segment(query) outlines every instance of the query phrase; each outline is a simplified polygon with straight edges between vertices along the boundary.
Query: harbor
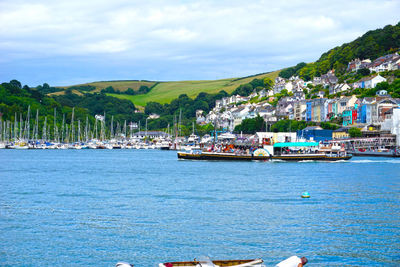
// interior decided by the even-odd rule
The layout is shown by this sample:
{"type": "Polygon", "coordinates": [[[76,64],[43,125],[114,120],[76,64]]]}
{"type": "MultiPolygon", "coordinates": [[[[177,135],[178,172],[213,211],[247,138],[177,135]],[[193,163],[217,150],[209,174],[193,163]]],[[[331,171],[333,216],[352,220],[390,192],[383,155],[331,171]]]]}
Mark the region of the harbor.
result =
{"type": "Polygon", "coordinates": [[[0,52],[0,266],[213,267],[285,267],[400,266],[400,1],[387,0],[349,1],[125,1],[62,0],[56,1],[1,0],[0,5],[0,52]]]}

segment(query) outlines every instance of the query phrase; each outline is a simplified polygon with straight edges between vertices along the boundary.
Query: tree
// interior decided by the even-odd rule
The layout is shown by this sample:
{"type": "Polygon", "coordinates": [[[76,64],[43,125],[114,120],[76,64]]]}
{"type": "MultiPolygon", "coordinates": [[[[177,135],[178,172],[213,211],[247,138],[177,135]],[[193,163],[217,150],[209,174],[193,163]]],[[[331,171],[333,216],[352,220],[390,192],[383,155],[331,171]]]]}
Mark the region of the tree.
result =
{"type": "Polygon", "coordinates": [[[128,88],[127,91],[125,91],[126,94],[131,95],[135,95],[135,91],[131,88],[128,88]]]}
{"type": "Polygon", "coordinates": [[[350,128],[348,132],[350,137],[353,138],[357,137],[361,137],[362,135],[362,133],[360,129],[355,127],[351,127],[353,128],[350,128]]]}
{"type": "Polygon", "coordinates": [[[10,83],[12,85],[19,88],[20,90],[22,87],[21,83],[17,80],[13,79],[15,80],[11,80],[10,83]]]}
{"type": "Polygon", "coordinates": [[[358,70],[357,69],[357,74],[361,74],[362,76],[366,76],[370,74],[370,70],[366,68],[362,68],[358,70]]]}
{"type": "Polygon", "coordinates": [[[141,85],[138,91],[138,94],[145,94],[149,92],[151,90],[146,86],[142,85],[142,87],[141,85]]]}
{"type": "Polygon", "coordinates": [[[264,88],[265,86],[266,90],[270,90],[274,85],[274,81],[271,79],[267,77],[265,78],[264,78],[263,82],[264,84],[264,88]]]}
{"type": "Polygon", "coordinates": [[[265,129],[265,122],[263,118],[258,115],[256,118],[254,118],[244,119],[241,124],[236,126],[234,130],[236,132],[242,132],[248,134],[253,134],[258,131],[264,131],[265,129]]]}
{"type": "Polygon", "coordinates": [[[148,102],[145,108],[145,114],[149,115],[152,114],[159,114],[159,115],[163,113],[164,109],[164,108],[160,103],[154,102],[148,102]]]}

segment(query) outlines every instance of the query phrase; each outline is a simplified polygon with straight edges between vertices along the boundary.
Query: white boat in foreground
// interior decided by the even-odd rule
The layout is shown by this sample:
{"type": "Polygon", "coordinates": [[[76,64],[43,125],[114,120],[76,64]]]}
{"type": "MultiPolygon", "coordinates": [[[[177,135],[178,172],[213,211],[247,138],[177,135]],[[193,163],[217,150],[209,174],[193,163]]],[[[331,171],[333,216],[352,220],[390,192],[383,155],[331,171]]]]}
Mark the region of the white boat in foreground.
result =
{"type": "Polygon", "coordinates": [[[263,263],[262,259],[237,260],[210,260],[209,258],[205,257],[200,259],[192,261],[172,262],[161,263],[160,262],[159,267],[176,267],[174,266],[184,267],[228,267],[226,266],[233,267],[266,267],[263,263]]]}

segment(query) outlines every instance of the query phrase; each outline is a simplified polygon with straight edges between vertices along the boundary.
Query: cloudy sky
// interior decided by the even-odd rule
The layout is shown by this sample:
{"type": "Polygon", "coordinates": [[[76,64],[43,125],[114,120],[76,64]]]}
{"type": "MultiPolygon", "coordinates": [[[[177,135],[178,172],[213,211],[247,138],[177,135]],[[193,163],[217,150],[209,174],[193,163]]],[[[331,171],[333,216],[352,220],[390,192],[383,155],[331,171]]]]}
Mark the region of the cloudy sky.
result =
{"type": "Polygon", "coordinates": [[[342,43],[351,41],[369,30],[380,28],[388,24],[397,24],[400,20],[400,0],[370,0],[354,1],[350,0],[280,1],[259,0],[247,1],[232,0],[208,1],[181,1],[87,0],[47,0],[41,1],[19,0],[0,0],[0,82],[16,79],[33,87],[46,82],[52,85],[69,85],[92,81],[133,79],[166,80],[212,79],[243,76],[280,69],[302,61],[309,62],[315,61],[324,52],[342,43]]]}

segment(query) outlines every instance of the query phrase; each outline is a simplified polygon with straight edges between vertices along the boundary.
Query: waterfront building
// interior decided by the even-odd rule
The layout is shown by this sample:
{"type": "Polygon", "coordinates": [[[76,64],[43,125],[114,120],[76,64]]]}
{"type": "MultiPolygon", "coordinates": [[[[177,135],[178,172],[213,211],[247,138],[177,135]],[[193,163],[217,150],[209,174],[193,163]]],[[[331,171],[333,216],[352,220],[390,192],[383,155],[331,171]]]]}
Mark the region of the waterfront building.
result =
{"type": "Polygon", "coordinates": [[[332,130],[325,130],[323,129],[319,126],[309,126],[305,128],[305,129],[297,131],[297,135],[299,138],[303,138],[308,140],[321,141],[327,141],[332,139],[332,130]]]}
{"type": "Polygon", "coordinates": [[[348,132],[349,128],[347,127],[342,127],[338,129],[333,131],[332,134],[332,138],[333,140],[338,139],[342,139],[349,138],[349,136],[348,132]]]}

